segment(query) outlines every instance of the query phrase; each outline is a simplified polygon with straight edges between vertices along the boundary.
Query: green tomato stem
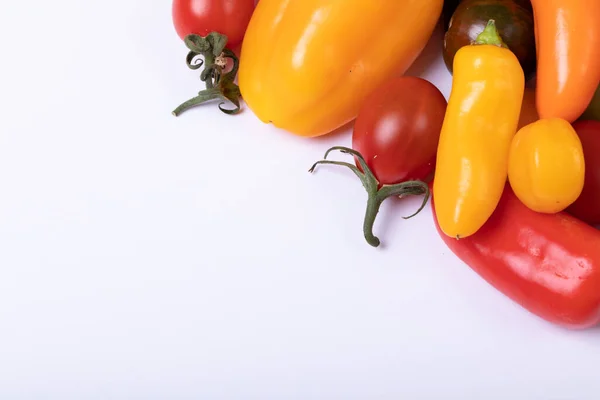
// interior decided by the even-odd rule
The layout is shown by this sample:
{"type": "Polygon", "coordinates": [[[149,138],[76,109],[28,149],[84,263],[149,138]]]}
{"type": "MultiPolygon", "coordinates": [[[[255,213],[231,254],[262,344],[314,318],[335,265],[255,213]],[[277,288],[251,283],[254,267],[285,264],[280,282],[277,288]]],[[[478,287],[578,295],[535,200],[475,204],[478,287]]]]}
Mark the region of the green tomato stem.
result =
{"type": "Polygon", "coordinates": [[[204,37],[193,34],[187,36],[184,41],[189,50],[186,60],[187,66],[194,71],[204,67],[199,78],[206,84],[206,89],[199,92],[198,95],[184,102],[171,113],[177,117],[189,109],[214,99],[228,100],[235,105],[235,109],[226,109],[222,107],[224,102],[219,104],[219,109],[226,114],[236,114],[241,110],[240,103],[241,94],[238,85],[234,82],[239,68],[239,60],[233,51],[226,49],[227,37],[215,31],[204,37]],[[233,66],[230,72],[223,74],[227,59],[233,60],[233,66]],[[198,60],[199,56],[203,56],[203,60],[198,60]]]}
{"type": "Polygon", "coordinates": [[[375,220],[378,213],[382,204],[384,199],[378,196],[377,197],[377,193],[369,193],[368,195],[366,212],[363,224],[363,234],[368,244],[374,247],[378,247],[380,244],[380,239],[374,235],[373,230],[375,220]]]}
{"type": "Polygon", "coordinates": [[[329,149],[326,153],[323,160],[316,162],[308,171],[313,173],[317,165],[327,164],[347,167],[354,172],[361,181],[368,195],[367,204],[363,225],[363,234],[368,244],[377,248],[380,244],[380,239],[374,235],[373,229],[376,218],[382,204],[387,198],[394,196],[403,197],[411,195],[425,195],[422,203],[419,209],[412,215],[403,219],[411,218],[419,213],[426,205],[430,195],[429,184],[419,180],[408,181],[393,185],[381,185],[369,168],[363,157],[359,152],[345,147],[336,146],[329,149]],[[345,162],[333,161],[327,160],[328,155],[334,150],[338,150],[343,153],[352,155],[357,159],[363,173],[359,168],[352,164],[345,162]]]}

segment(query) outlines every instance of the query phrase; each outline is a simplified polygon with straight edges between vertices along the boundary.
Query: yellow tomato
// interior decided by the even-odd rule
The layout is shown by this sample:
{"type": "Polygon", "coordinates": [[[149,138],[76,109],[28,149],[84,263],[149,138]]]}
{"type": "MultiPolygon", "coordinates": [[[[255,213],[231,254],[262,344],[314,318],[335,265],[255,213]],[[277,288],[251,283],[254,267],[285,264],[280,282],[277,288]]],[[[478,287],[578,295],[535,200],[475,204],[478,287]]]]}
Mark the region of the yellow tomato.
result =
{"type": "Polygon", "coordinates": [[[513,139],[509,155],[509,167],[508,174],[510,185],[517,196],[526,206],[535,211],[545,213],[556,213],[562,211],[577,200],[583,189],[585,173],[584,155],[581,142],[574,128],[565,120],[557,118],[539,120],[520,129],[513,139]]]}
{"type": "Polygon", "coordinates": [[[263,122],[269,122],[294,134],[311,137],[327,134],[355,119],[366,96],[390,78],[404,74],[425,47],[441,14],[443,0],[261,0],[258,4],[246,32],[240,56],[239,79],[240,90],[246,104],[263,122]]]}

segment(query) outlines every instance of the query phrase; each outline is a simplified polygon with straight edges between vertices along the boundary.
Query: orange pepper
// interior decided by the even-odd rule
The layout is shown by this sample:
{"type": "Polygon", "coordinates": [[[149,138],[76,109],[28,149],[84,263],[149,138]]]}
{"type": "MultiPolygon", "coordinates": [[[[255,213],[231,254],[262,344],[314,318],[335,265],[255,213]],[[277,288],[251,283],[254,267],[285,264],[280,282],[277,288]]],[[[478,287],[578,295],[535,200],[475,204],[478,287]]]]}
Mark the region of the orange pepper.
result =
{"type": "Polygon", "coordinates": [[[533,6],[538,58],[537,67],[537,86],[536,101],[540,119],[559,118],[572,123],[581,116],[588,106],[600,81],[600,0],[530,0],[533,6]]]}
{"type": "Polygon", "coordinates": [[[258,4],[246,32],[240,56],[239,85],[245,103],[260,120],[301,136],[312,137],[327,134],[355,119],[364,100],[372,91],[393,77],[403,75],[424,49],[440,17],[443,4],[443,0],[261,0],[258,4]]]}

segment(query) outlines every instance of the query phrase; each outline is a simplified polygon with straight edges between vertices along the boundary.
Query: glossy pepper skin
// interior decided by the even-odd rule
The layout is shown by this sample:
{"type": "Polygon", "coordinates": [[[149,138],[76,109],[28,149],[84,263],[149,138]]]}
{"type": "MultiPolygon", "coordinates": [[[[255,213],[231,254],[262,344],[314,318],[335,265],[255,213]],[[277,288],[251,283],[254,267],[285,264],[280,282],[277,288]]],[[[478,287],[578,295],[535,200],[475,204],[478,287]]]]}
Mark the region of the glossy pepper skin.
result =
{"type": "MultiPolygon", "coordinates": [[[[517,58],[509,49],[493,44],[476,44],[463,47],[456,53],[453,64],[453,82],[438,147],[434,185],[434,190],[437,194],[436,210],[442,231],[451,238],[465,238],[475,233],[487,220],[493,212],[500,198],[507,179],[509,148],[518,126],[525,87],[524,73],[517,58]]],[[[492,20],[486,29],[494,37],[498,37],[492,20]]]]}
{"type": "Polygon", "coordinates": [[[240,56],[239,84],[242,95],[248,107],[263,121],[300,136],[313,137],[327,134],[355,119],[366,96],[390,78],[401,75],[409,68],[425,47],[441,14],[443,0],[261,0],[258,4],[246,32],[240,56]]]}
{"type": "Polygon", "coordinates": [[[537,61],[537,93],[536,97],[537,107],[540,118],[562,118],[572,123],[581,116],[588,106],[600,81],[600,0],[532,0],[536,30],[537,61]]]}
{"type": "MultiPolygon", "coordinates": [[[[485,226],[469,238],[456,240],[442,233],[436,219],[436,228],[442,239],[451,251],[493,287],[530,312],[554,324],[571,329],[584,329],[597,325],[600,320],[600,231],[565,213],[549,214],[538,213],[529,209],[518,199],[508,185],[494,213],[485,226]]],[[[432,204],[437,200],[434,190],[432,204]]]]}

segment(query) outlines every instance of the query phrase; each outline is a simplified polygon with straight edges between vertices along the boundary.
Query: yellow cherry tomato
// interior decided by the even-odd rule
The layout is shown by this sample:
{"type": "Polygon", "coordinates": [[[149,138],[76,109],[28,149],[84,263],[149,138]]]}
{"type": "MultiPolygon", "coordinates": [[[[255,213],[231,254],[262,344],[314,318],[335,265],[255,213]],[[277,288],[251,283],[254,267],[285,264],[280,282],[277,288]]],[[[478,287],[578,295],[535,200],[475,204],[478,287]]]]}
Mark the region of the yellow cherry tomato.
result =
{"type": "Polygon", "coordinates": [[[562,211],[576,201],[583,189],[585,173],[584,155],[581,142],[574,128],[565,120],[557,118],[540,120],[525,126],[519,130],[513,139],[509,155],[509,163],[508,175],[510,184],[517,197],[529,208],[540,213],[556,213],[562,211]]]}

